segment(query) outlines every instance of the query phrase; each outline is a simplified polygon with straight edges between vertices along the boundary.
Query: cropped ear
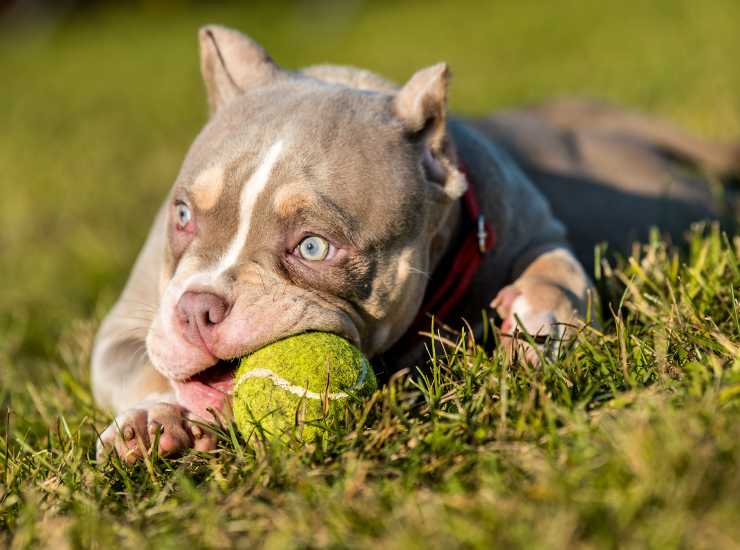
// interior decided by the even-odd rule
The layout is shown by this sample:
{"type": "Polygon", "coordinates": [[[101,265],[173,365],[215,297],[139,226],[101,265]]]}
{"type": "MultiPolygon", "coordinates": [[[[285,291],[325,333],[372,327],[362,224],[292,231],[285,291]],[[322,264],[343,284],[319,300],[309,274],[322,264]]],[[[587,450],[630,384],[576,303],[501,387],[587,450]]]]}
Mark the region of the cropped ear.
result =
{"type": "Polygon", "coordinates": [[[446,122],[447,100],[447,90],[449,78],[449,70],[446,63],[440,63],[417,71],[397,94],[394,103],[395,112],[410,134],[421,134],[433,151],[437,151],[442,147],[446,122]]]}
{"type": "Polygon", "coordinates": [[[210,25],[200,29],[199,33],[201,72],[206,85],[209,105],[211,113],[215,113],[222,106],[251,87],[262,85],[276,78],[281,71],[265,50],[250,38],[234,30],[216,25],[210,25]]]}
{"type": "Polygon", "coordinates": [[[447,199],[457,199],[464,193],[467,185],[465,177],[456,167],[453,148],[446,135],[447,101],[447,91],[450,74],[446,63],[440,63],[417,71],[397,94],[393,105],[395,113],[410,136],[423,142],[422,165],[427,179],[440,185],[447,199]]]}

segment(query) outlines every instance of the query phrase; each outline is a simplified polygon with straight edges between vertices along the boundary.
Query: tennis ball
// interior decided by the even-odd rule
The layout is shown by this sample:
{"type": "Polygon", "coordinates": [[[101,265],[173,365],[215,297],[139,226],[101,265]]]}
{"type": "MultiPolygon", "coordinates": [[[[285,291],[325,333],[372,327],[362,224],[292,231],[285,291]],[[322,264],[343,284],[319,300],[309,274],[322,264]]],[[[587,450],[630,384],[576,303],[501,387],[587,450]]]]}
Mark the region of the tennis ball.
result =
{"type": "Polygon", "coordinates": [[[333,334],[321,332],[309,332],[286,338],[264,347],[243,358],[235,376],[232,406],[237,427],[247,439],[255,435],[288,439],[296,437],[304,441],[310,441],[325,436],[323,427],[344,418],[348,400],[369,396],[377,387],[374,372],[363,354],[345,339],[333,334]]]}

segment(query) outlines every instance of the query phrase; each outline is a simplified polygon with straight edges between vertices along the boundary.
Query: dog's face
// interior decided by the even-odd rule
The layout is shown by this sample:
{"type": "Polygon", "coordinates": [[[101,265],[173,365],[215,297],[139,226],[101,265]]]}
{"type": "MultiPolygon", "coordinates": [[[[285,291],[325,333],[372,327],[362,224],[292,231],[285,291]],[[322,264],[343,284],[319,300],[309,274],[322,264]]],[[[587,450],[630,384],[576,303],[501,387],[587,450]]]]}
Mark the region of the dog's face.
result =
{"type": "Polygon", "coordinates": [[[220,361],[237,358],[278,339],[311,329],[340,334],[372,356],[388,348],[404,333],[418,311],[426,286],[432,250],[445,235],[444,223],[451,204],[464,190],[464,180],[450,161],[444,136],[446,68],[440,65],[420,72],[397,93],[355,89],[280,70],[256,43],[233,31],[211,27],[201,32],[202,64],[213,115],[191,148],[169,198],[166,261],[161,277],[161,302],[147,339],[147,350],[155,367],[173,381],[181,402],[198,413],[219,406],[229,388],[232,372],[226,365],[210,369],[220,361]]]}

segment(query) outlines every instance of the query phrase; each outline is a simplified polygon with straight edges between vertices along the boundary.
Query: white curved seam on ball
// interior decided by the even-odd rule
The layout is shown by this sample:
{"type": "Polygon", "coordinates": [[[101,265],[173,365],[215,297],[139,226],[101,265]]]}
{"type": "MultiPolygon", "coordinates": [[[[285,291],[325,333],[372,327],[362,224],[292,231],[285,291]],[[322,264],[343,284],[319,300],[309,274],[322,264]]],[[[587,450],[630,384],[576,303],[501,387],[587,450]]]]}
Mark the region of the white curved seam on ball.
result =
{"type": "MultiPolygon", "coordinates": [[[[344,392],[332,392],[325,394],[315,392],[294,384],[277,375],[269,369],[261,368],[257,368],[243,374],[239,377],[234,385],[234,392],[236,392],[241,384],[246,380],[252,378],[268,378],[279,387],[295,395],[317,400],[322,399],[325,395],[330,399],[344,399],[350,396],[344,392]]],[[[358,389],[364,385],[369,368],[369,364],[367,360],[363,359],[361,368],[355,388],[358,389]]]]}
{"type": "Polygon", "coordinates": [[[271,379],[273,383],[282,389],[299,396],[311,399],[320,400],[325,395],[330,399],[343,399],[349,396],[344,392],[336,392],[325,394],[321,394],[293,384],[277,375],[268,369],[258,368],[241,375],[235,385],[235,390],[246,380],[252,378],[267,378],[271,379]]]}

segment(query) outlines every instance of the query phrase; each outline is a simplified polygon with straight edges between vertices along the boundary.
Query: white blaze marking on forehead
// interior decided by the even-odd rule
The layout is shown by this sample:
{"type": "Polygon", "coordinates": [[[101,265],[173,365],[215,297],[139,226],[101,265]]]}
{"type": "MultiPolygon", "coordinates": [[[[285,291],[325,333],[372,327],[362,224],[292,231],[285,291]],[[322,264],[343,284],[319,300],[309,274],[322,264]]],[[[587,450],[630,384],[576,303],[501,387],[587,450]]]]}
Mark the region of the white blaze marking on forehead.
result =
{"type": "Polygon", "coordinates": [[[220,273],[226,270],[235,264],[245,244],[251,224],[252,213],[258,197],[265,188],[272,170],[279,157],[283,147],[283,141],[279,140],[272,145],[256,170],[242,188],[240,196],[240,211],[238,228],[236,234],[227,251],[220,260],[216,271],[220,273]]]}

